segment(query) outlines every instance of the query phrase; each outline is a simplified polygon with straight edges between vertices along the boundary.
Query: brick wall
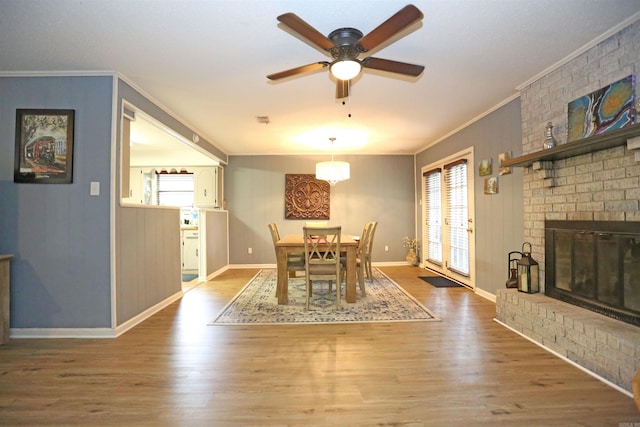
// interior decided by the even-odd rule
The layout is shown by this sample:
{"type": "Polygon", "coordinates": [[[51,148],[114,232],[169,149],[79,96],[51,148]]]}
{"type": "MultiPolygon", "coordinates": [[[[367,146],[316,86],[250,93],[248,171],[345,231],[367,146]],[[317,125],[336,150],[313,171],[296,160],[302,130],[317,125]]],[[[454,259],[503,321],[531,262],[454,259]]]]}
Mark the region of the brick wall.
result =
{"type": "MultiPolygon", "coordinates": [[[[532,295],[520,293],[511,289],[498,289],[496,304],[496,319],[533,340],[630,392],[631,380],[640,366],[640,328],[544,296],[544,220],[589,220],[640,221],[640,162],[634,161],[634,153],[622,146],[525,168],[523,180],[524,237],[532,246],[532,255],[540,264],[541,293],[532,295]]],[[[546,125],[550,120],[554,126],[554,135],[559,145],[567,141],[567,114],[569,102],[632,74],[639,78],[640,66],[640,20],[629,26],[539,79],[521,89],[522,133],[523,155],[542,150],[546,132],[546,125]]],[[[640,82],[636,83],[636,99],[640,82]]]]}
{"type": "Polygon", "coordinates": [[[631,381],[635,373],[640,367],[640,328],[604,316],[539,294],[525,294],[513,289],[501,289],[497,291],[496,306],[496,319],[525,336],[596,374],[625,390],[632,392],[631,381]]]}
{"type": "MultiPolygon", "coordinates": [[[[623,146],[553,162],[550,171],[537,171],[532,168],[524,168],[524,239],[532,244],[532,255],[540,264],[542,280],[541,286],[544,290],[544,219],[559,220],[597,220],[640,221],[640,163],[635,161],[633,153],[623,146]]],[[[541,150],[546,134],[546,125],[550,120],[554,126],[554,135],[559,145],[567,141],[567,120],[568,103],[591,92],[632,74],[640,75],[640,20],[624,29],[541,78],[521,89],[522,129],[523,154],[541,150]]],[[[640,85],[637,81],[636,94],[640,85]]]]}

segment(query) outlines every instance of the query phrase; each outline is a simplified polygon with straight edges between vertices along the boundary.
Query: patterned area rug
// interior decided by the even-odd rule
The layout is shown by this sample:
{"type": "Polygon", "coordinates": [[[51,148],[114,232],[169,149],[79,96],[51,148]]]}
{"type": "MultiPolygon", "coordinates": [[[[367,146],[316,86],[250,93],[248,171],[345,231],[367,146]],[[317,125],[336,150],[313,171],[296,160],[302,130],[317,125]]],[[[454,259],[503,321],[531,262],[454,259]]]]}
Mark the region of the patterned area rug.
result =
{"type": "Polygon", "coordinates": [[[358,286],[356,303],[345,303],[343,286],[343,297],[340,309],[335,306],[335,283],[332,294],[328,294],[328,281],[314,282],[313,295],[309,312],[305,308],[306,295],[304,278],[289,279],[288,305],[278,305],[275,291],[277,278],[276,269],[266,269],[260,271],[232,300],[209,325],[286,324],[394,322],[421,321],[437,321],[441,320],[384,274],[377,269],[373,271],[373,281],[366,280],[366,296],[363,297],[358,286]]]}

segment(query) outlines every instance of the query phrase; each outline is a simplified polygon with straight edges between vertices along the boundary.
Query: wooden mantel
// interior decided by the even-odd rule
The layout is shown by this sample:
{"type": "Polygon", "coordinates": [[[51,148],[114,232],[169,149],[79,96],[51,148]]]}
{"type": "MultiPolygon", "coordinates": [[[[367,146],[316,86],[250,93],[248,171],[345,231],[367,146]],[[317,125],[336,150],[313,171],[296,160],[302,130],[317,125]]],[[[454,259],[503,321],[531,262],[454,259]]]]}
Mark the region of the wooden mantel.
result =
{"type": "Polygon", "coordinates": [[[552,148],[527,154],[504,161],[500,167],[528,167],[537,161],[548,161],[557,160],[606,149],[626,144],[627,140],[636,136],[640,135],[640,124],[636,124],[603,134],[592,136],[582,139],[558,145],[552,148]]]}

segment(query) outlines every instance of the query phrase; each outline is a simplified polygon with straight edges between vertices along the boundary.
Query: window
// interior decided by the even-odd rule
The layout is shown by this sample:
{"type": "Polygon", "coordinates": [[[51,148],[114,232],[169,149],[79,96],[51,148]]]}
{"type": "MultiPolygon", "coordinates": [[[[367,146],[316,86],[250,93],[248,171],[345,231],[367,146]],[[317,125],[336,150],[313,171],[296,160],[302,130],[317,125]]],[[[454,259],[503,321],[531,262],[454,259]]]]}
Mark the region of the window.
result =
{"type": "Polygon", "coordinates": [[[441,168],[424,173],[425,185],[425,192],[424,199],[426,200],[425,207],[425,212],[427,235],[427,248],[426,258],[435,263],[442,264],[442,225],[441,221],[442,215],[441,190],[441,168]]]}
{"type": "Polygon", "coordinates": [[[438,273],[474,287],[475,273],[475,257],[474,239],[472,239],[473,203],[473,174],[468,173],[468,165],[473,163],[473,150],[463,150],[448,157],[435,162],[422,169],[422,206],[423,258],[424,266],[438,273]]]}
{"type": "Polygon", "coordinates": [[[194,203],[194,175],[191,173],[169,173],[161,173],[156,175],[157,179],[157,195],[158,205],[167,206],[192,207],[194,203]]]}
{"type": "Polygon", "coordinates": [[[469,275],[469,249],[468,222],[469,218],[468,214],[467,163],[465,159],[462,159],[445,166],[446,174],[447,208],[448,212],[447,225],[449,230],[450,242],[449,248],[450,252],[449,257],[449,264],[448,268],[457,272],[463,275],[469,275]]]}

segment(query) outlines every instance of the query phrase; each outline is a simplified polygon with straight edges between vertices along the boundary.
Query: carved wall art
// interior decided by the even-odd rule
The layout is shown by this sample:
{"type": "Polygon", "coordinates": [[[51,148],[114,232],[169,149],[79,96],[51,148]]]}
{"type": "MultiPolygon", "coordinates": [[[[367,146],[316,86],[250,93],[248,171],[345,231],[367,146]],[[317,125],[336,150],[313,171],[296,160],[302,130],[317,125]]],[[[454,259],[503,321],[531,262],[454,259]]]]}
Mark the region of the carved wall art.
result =
{"type": "Polygon", "coordinates": [[[285,219],[330,219],[330,186],[327,181],[319,180],[312,174],[285,174],[285,219]]]}

